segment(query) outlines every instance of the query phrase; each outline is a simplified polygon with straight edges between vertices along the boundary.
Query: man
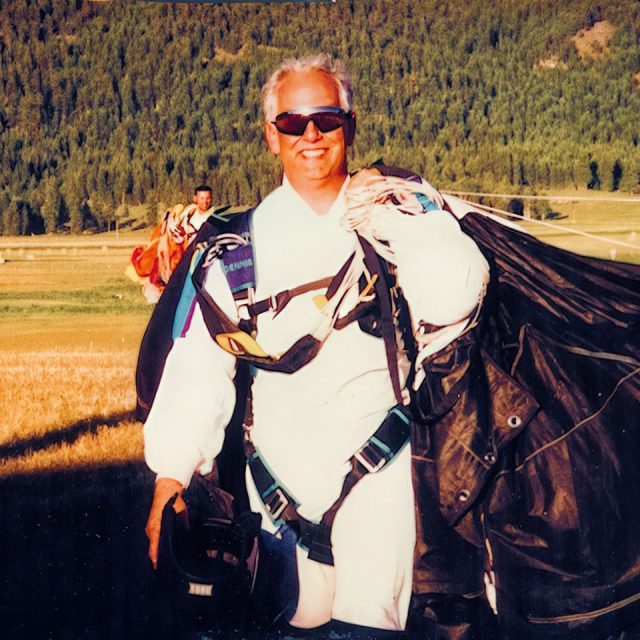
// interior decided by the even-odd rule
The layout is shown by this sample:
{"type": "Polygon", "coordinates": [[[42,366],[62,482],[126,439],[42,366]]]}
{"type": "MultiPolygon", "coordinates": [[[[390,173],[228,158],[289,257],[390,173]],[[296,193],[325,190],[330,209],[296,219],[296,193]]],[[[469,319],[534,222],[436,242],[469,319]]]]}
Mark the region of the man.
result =
{"type": "MultiPolygon", "coordinates": [[[[295,550],[299,591],[288,619],[294,627],[313,628],[334,620],[371,629],[373,633],[398,633],[405,629],[412,587],[415,535],[415,519],[410,446],[399,446],[389,463],[377,471],[362,449],[395,407],[397,416],[408,401],[406,351],[389,354],[389,341],[361,329],[358,322],[346,323],[347,315],[375,289],[384,298],[382,278],[370,273],[371,259],[367,243],[344,224],[350,179],[347,169],[347,150],[355,131],[350,82],[341,65],[325,55],[287,61],[276,70],[263,89],[266,141],[283,166],[284,182],[256,208],[251,222],[257,280],[255,299],[274,300],[280,292],[305,289],[282,307],[257,316],[257,341],[266,354],[282,354],[271,359],[274,370],[258,370],[253,381],[253,413],[252,446],[295,502],[303,522],[317,523],[338,498],[355,451],[368,471],[355,485],[337,511],[330,535],[332,562],[318,561],[300,541],[295,550]],[[286,373],[276,369],[299,345],[299,338],[313,336],[315,349],[304,365],[286,373]],[[322,333],[320,325],[331,305],[336,306],[329,329],[322,333]],[[369,279],[364,290],[358,283],[369,279]],[[335,276],[327,289],[327,278],[335,276]]],[[[214,343],[204,320],[202,304],[194,305],[188,326],[174,342],[144,429],[146,463],[158,474],[147,526],[150,560],[156,566],[162,509],[170,498],[188,485],[194,472],[206,473],[223,445],[224,429],[234,409],[236,358],[214,343]]],[[[439,327],[436,341],[419,341],[423,348],[419,358],[444,346],[464,330],[483,293],[489,267],[473,242],[461,232],[454,216],[438,211],[397,223],[388,219],[377,249],[390,251],[416,328],[439,327]]],[[[213,261],[204,278],[204,291],[230,319],[237,322],[239,315],[220,261],[213,261]]],[[[261,500],[254,476],[247,471],[246,481],[252,510],[261,514],[265,536],[277,536],[279,528],[272,509],[261,500]]],[[[175,509],[185,508],[180,499],[175,509]]]]}
{"type": "Polygon", "coordinates": [[[149,303],[157,302],[169,279],[191,241],[204,222],[213,212],[211,207],[212,199],[212,188],[207,185],[199,185],[194,190],[193,203],[185,208],[182,204],[175,205],[172,209],[167,210],[162,222],[154,229],[149,244],[135,248],[131,257],[131,263],[126,272],[131,279],[143,285],[143,293],[149,303]]]}
{"type": "Polygon", "coordinates": [[[196,210],[194,211],[192,224],[197,230],[208,216],[212,201],[212,188],[208,185],[201,185],[196,187],[194,191],[193,202],[196,206],[196,210]]]}

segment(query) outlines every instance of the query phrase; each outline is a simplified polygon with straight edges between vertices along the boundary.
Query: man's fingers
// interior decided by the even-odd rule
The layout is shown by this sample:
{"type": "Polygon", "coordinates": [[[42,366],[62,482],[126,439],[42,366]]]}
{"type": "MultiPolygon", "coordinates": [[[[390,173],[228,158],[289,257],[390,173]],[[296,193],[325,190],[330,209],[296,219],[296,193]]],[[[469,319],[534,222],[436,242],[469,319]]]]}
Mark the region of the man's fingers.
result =
{"type": "Polygon", "coordinates": [[[175,512],[180,513],[186,510],[187,506],[181,495],[178,495],[173,507],[175,512]]]}
{"type": "Polygon", "coordinates": [[[155,570],[157,566],[159,542],[161,526],[162,511],[164,504],[159,510],[154,500],[147,522],[145,529],[145,532],[149,540],[149,545],[148,556],[155,570]]]}
{"type": "Polygon", "coordinates": [[[159,541],[159,537],[160,531],[158,527],[157,532],[152,532],[147,534],[149,538],[149,546],[148,555],[154,569],[155,570],[157,569],[158,555],[159,541]]]}
{"type": "Polygon", "coordinates": [[[181,496],[184,487],[176,480],[169,478],[161,478],[156,481],[153,500],[145,528],[145,532],[149,540],[149,548],[148,555],[154,569],[157,568],[159,544],[161,528],[162,514],[165,506],[174,495],[178,494],[174,506],[176,513],[186,510],[186,505],[181,496]]]}

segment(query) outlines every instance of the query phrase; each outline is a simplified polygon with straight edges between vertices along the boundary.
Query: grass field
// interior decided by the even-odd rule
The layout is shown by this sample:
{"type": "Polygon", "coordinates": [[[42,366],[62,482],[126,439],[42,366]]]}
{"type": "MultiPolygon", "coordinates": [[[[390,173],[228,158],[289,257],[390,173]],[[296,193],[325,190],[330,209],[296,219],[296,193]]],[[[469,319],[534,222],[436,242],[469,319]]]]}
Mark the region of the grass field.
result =
{"type": "Polygon", "coordinates": [[[625,203],[605,201],[612,194],[595,194],[591,191],[584,190],[577,192],[568,190],[557,194],[566,196],[593,197],[594,201],[581,201],[569,202],[549,200],[551,208],[567,218],[552,221],[553,227],[544,226],[533,222],[523,223],[523,227],[545,242],[585,255],[620,261],[640,263],[640,198],[636,196],[625,196],[638,201],[625,203]],[[618,244],[607,242],[598,238],[612,240],[635,246],[635,249],[618,244]],[[588,233],[599,238],[578,236],[575,231],[588,233]],[[603,199],[598,203],[598,195],[603,199]]]}
{"type": "Polygon", "coordinates": [[[133,244],[145,236],[133,236],[116,244],[109,236],[92,238],[51,237],[4,239],[0,246],[3,263],[0,267],[0,401],[3,410],[0,424],[0,475],[92,465],[142,459],[141,429],[131,416],[135,401],[134,374],[138,346],[151,310],[144,300],[138,287],[123,276],[133,244]]]}
{"type": "MultiPolygon", "coordinates": [[[[148,238],[148,231],[99,234],[95,236],[52,236],[0,238],[0,336],[0,403],[4,410],[0,422],[0,474],[138,460],[142,454],[140,429],[130,417],[134,404],[134,371],[138,346],[151,310],[136,286],[123,275],[132,247],[148,238]]],[[[523,226],[546,242],[585,254],[640,263],[640,251],[570,234],[575,229],[640,246],[640,203],[628,204],[605,202],[550,202],[552,208],[565,216],[554,229],[527,222],[523,226]]],[[[593,195],[590,191],[576,195],[593,195]]]]}

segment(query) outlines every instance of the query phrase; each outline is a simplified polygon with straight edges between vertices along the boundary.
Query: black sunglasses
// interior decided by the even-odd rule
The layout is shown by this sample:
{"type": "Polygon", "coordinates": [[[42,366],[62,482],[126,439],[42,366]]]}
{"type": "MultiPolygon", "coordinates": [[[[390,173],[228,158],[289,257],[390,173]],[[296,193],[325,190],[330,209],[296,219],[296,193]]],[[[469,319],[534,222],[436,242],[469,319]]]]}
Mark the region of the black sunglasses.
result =
{"type": "Polygon", "coordinates": [[[320,132],[325,133],[332,131],[344,126],[345,122],[353,117],[353,112],[345,112],[342,108],[331,106],[324,106],[322,107],[306,107],[281,113],[275,117],[275,121],[272,122],[280,133],[288,135],[300,136],[303,135],[309,122],[313,121],[315,126],[320,132]]]}

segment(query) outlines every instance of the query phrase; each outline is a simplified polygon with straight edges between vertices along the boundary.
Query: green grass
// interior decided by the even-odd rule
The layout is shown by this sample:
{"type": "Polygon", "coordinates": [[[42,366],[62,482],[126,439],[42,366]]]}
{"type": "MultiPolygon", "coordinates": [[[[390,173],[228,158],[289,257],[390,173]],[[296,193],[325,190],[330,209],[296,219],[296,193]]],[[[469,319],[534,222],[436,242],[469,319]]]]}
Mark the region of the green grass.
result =
{"type": "Polygon", "coordinates": [[[144,313],[148,312],[148,306],[142,298],[139,287],[133,284],[114,279],[98,286],[92,286],[78,290],[40,290],[0,292],[0,313],[31,316],[64,313],[100,314],[111,313],[121,314],[144,313]]]}
{"type": "MultiPolygon", "coordinates": [[[[640,202],[608,202],[606,198],[639,198],[638,194],[625,194],[567,189],[554,191],[555,195],[573,197],[573,196],[594,198],[596,200],[565,202],[549,198],[548,202],[552,210],[561,214],[562,218],[557,220],[543,220],[553,226],[542,225],[534,221],[523,222],[521,226],[544,242],[584,255],[619,261],[640,263],[640,202]],[[589,233],[596,237],[589,238],[573,233],[576,231],[589,233]],[[612,240],[635,246],[635,248],[624,246],[607,241],[612,240]]],[[[496,203],[497,208],[506,207],[506,201],[500,201],[496,203]]]]}
{"type": "Polygon", "coordinates": [[[59,314],[148,314],[149,308],[140,291],[140,287],[129,280],[124,274],[131,253],[131,248],[103,249],[99,247],[78,249],[70,251],[65,248],[43,248],[35,244],[32,250],[3,249],[4,264],[0,264],[0,313],[20,317],[41,317],[59,314]]]}
{"type": "MultiPolygon", "coordinates": [[[[96,317],[123,316],[134,318],[136,326],[142,325],[151,311],[141,294],[139,285],[133,283],[124,274],[133,245],[144,243],[149,236],[149,229],[143,231],[71,236],[62,234],[31,237],[0,238],[0,256],[4,261],[0,266],[0,315],[4,317],[3,327],[10,328],[11,321],[28,319],[55,323],[68,316],[96,317]]],[[[565,218],[552,221],[553,227],[539,225],[534,222],[524,222],[522,226],[545,242],[579,253],[609,259],[640,263],[640,203],[625,203],[601,201],[560,202],[549,198],[549,205],[565,218]],[[635,245],[637,249],[608,243],[604,239],[612,239],[635,245]],[[588,232],[598,238],[588,238],[573,234],[574,230],[588,232]]],[[[555,193],[568,196],[611,197],[615,194],[566,190],[555,193]]]]}

